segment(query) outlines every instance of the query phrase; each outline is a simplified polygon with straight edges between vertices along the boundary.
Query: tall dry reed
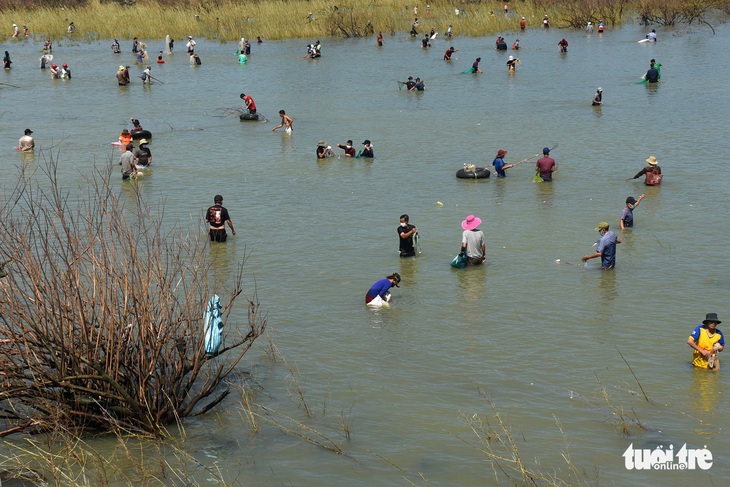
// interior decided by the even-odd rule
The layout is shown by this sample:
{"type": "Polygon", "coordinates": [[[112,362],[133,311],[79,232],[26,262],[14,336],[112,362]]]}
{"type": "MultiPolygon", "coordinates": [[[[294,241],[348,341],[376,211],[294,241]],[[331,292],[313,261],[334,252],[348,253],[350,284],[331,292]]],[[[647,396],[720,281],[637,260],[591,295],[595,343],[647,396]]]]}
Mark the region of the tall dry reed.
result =
{"type": "MultiPolygon", "coordinates": [[[[402,1],[386,0],[333,2],[329,0],[296,1],[268,0],[241,3],[233,0],[201,1],[138,0],[121,3],[98,0],[88,0],[84,6],[61,8],[38,2],[36,6],[15,7],[11,0],[0,0],[10,3],[0,10],[0,28],[5,28],[9,37],[12,24],[27,25],[34,37],[70,38],[79,40],[112,39],[162,39],[168,34],[178,41],[190,35],[225,41],[261,36],[265,39],[305,38],[310,39],[331,35],[353,37],[382,32],[386,35],[407,35],[415,16],[412,2],[407,9],[402,1]],[[73,20],[77,30],[72,34],[67,33],[67,26],[73,20]]],[[[553,28],[582,27],[590,20],[603,20],[610,25],[618,25],[630,18],[638,19],[641,11],[649,21],[665,22],[668,9],[684,8],[683,13],[674,21],[691,21],[688,12],[695,12],[695,22],[698,14],[721,5],[720,0],[701,2],[706,8],[700,13],[697,0],[570,0],[562,1],[514,0],[508,3],[510,11],[505,15],[502,2],[459,2],[431,3],[431,14],[426,15],[424,3],[419,12],[420,33],[434,29],[442,34],[450,24],[456,36],[481,36],[510,30],[519,31],[519,19],[525,15],[528,28],[541,28],[543,15],[548,15],[553,28]]]]}

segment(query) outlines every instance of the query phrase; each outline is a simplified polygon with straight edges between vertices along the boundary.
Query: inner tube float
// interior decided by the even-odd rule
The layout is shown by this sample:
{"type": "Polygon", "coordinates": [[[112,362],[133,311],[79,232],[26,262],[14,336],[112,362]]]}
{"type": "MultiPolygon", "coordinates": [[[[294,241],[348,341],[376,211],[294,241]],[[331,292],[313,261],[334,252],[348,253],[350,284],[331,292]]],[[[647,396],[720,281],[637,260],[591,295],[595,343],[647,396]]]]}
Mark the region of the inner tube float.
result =
{"type": "Polygon", "coordinates": [[[506,42],[502,42],[498,44],[497,43],[496,49],[499,50],[507,50],[507,46],[506,42]]]}
{"type": "Polygon", "coordinates": [[[486,179],[490,177],[491,173],[490,169],[485,167],[475,167],[473,171],[462,168],[456,172],[456,177],[462,179],[486,179]]]}
{"type": "Polygon", "coordinates": [[[135,131],[131,132],[133,141],[134,140],[145,139],[149,139],[148,140],[152,138],[152,133],[147,130],[142,130],[138,131],[135,131]]]}
{"type": "Polygon", "coordinates": [[[248,113],[244,113],[239,116],[241,121],[264,121],[266,120],[264,116],[258,113],[252,114],[248,113]]]}

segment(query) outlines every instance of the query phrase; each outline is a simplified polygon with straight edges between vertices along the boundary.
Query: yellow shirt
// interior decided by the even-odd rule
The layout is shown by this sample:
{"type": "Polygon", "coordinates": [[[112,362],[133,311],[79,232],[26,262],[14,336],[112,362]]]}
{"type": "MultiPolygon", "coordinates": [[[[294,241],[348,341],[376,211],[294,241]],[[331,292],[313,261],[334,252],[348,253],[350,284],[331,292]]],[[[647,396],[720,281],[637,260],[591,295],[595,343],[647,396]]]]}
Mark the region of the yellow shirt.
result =
{"type": "MultiPolygon", "coordinates": [[[[699,325],[688,338],[695,342],[698,347],[708,350],[712,350],[715,343],[721,342],[721,345],[724,345],[724,338],[722,332],[717,328],[711,337],[705,325],[699,325]]],[[[699,351],[694,350],[693,357],[693,365],[697,367],[708,368],[708,359],[702,355],[699,351]]]]}

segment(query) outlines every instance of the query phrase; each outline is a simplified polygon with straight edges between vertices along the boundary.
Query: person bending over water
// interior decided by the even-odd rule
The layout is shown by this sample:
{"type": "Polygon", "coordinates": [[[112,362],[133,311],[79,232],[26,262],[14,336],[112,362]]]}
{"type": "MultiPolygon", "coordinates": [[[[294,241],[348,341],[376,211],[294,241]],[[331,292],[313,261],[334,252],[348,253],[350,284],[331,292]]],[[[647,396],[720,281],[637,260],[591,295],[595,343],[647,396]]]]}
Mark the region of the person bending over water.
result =
{"type": "Polygon", "coordinates": [[[273,132],[282,127],[285,127],[285,133],[292,133],[292,126],[293,120],[290,116],[286,115],[285,110],[279,110],[279,114],[281,118],[281,123],[272,129],[273,132]]]}

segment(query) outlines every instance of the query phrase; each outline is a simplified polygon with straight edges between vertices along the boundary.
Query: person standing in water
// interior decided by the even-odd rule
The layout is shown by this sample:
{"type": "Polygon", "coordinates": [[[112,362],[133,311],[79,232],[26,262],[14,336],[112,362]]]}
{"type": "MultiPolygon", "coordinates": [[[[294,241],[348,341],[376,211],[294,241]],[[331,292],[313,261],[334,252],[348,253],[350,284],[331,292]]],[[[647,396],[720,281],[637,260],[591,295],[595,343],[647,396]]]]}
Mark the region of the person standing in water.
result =
{"type": "Polygon", "coordinates": [[[247,111],[248,113],[252,114],[256,114],[257,109],[254,101],[252,97],[249,95],[248,96],[241,92],[240,97],[243,101],[245,106],[244,107],[247,111]]]}
{"type": "Polygon", "coordinates": [[[132,143],[128,143],[124,148],[125,148],[124,152],[120,156],[118,164],[121,166],[122,178],[124,180],[128,180],[132,175],[136,175],[138,171],[134,163],[134,156],[132,152],[133,147],[132,143]]]}
{"type": "Polygon", "coordinates": [[[325,140],[320,140],[317,147],[316,151],[316,155],[318,159],[329,157],[334,155],[331,147],[326,144],[325,140]]]}
{"type": "Polygon", "coordinates": [[[716,327],[721,323],[716,313],[707,313],[702,325],[697,326],[688,337],[687,344],[694,350],[692,363],[695,367],[718,371],[720,367],[719,361],[716,354],[724,350],[724,334],[716,327]]]}
{"type": "Polygon", "coordinates": [[[602,105],[602,88],[598,87],[596,92],[593,98],[592,103],[593,106],[598,106],[602,105]]]}
{"type": "Polygon", "coordinates": [[[273,132],[282,127],[285,127],[285,133],[291,134],[293,129],[292,128],[293,119],[286,114],[284,110],[279,110],[279,114],[281,118],[281,123],[272,129],[273,132]]]}
{"type": "Polygon", "coordinates": [[[209,225],[209,234],[211,242],[226,242],[227,239],[226,226],[227,223],[233,235],[236,235],[231,219],[226,208],[222,206],[223,199],[222,195],[216,195],[214,198],[214,206],[209,207],[206,211],[205,220],[209,225]]]}
{"type": "Polygon", "coordinates": [[[454,53],[459,51],[452,46],[448,49],[447,49],[444,55],[443,60],[446,61],[450,61],[453,54],[454,53]]]}
{"type": "Polygon", "coordinates": [[[134,152],[134,156],[135,166],[148,167],[152,164],[152,158],[151,151],[147,145],[148,143],[147,139],[142,138],[139,142],[139,147],[134,152]]]}
{"type": "Polygon", "coordinates": [[[414,257],[416,256],[416,250],[414,244],[414,236],[418,232],[417,228],[409,223],[409,217],[406,213],[400,216],[400,222],[397,230],[399,237],[399,250],[401,258],[414,257]]]}
{"type": "Polygon", "coordinates": [[[116,74],[116,77],[118,81],[118,85],[120,86],[124,86],[129,82],[125,79],[124,72],[124,66],[119,66],[118,70],[116,74]]]}
{"type": "Polygon", "coordinates": [[[609,224],[606,222],[600,222],[594,230],[602,234],[595,253],[583,256],[581,261],[586,262],[591,259],[599,257],[601,258],[601,270],[607,270],[615,268],[616,249],[616,245],[621,243],[621,239],[617,237],[615,233],[609,230],[609,224]]]}
{"type": "Polygon", "coordinates": [[[344,150],[344,155],[347,157],[355,157],[356,155],[356,151],[354,147],[353,146],[353,142],[352,140],[348,140],[345,145],[341,144],[337,144],[337,147],[344,150]]]}
{"type": "Polygon", "coordinates": [[[653,58],[650,63],[650,67],[644,76],[648,84],[649,83],[657,83],[660,79],[661,75],[660,74],[659,68],[662,64],[657,65],[656,61],[653,58]]]}
{"type": "Polygon", "coordinates": [[[620,224],[621,232],[627,228],[632,228],[634,223],[633,210],[640,205],[641,200],[647,195],[643,194],[639,196],[638,200],[631,196],[627,197],[626,201],[626,205],[621,214],[620,220],[620,224]]]}
{"type": "Polygon", "coordinates": [[[505,150],[499,150],[494,160],[493,161],[493,165],[497,174],[497,178],[502,178],[506,177],[505,169],[509,169],[515,166],[512,164],[505,164],[503,157],[509,153],[505,150]]]}
{"type": "Polygon", "coordinates": [[[133,123],[133,127],[131,130],[132,133],[137,132],[143,131],[144,130],[142,126],[141,127],[141,122],[137,119],[133,117],[130,117],[130,121],[133,123]]]}
{"type": "Polygon", "coordinates": [[[463,231],[462,235],[461,252],[467,256],[467,266],[474,266],[484,264],[486,258],[484,236],[483,231],[478,228],[482,221],[481,219],[470,214],[461,224],[463,231]]]}
{"type": "Polygon", "coordinates": [[[536,165],[536,170],[544,182],[548,182],[552,181],[552,175],[557,169],[556,164],[554,159],[549,156],[550,150],[547,146],[543,150],[543,157],[537,160],[536,165]]]}
{"type": "Polygon", "coordinates": [[[374,156],[373,148],[372,147],[371,142],[368,138],[361,144],[365,147],[359,152],[358,157],[369,158],[373,158],[374,156]]]}
{"type": "Polygon", "coordinates": [[[19,145],[18,149],[23,152],[33,152],[35,145],[33,137],[30,135],[34,132],[28,128],[24,130],[24,135],[19,140],[19,145]]]}
{"type": "Polygon", "coordinates": [[[408,91],[424,91],[425,89],[425,85],[423,81],[418,77],[417,76],[414,86],[408,91]]]}
{"type": "Polygon", "coordinates": [[[143,84],[145,83],[151,85],[151,80],[152,80],[150,72],[151,70],[151,66],[147,66],[145,70],[143,72],[141,76],[143,84]]]}
{"type": "Polygon", "coordinates": [[[646,161],[649,165],[645,167],[640,171],[632,178],[626,180],[636,179],[645,174],[645,179],[644,183],[648,186],[656,186],[660,185],[663,177],[661,168],[658,164],[658,161],[656,157],[652,155],[646,161]]]}
{"type": "Polygon", "coordinates": [[[129,131],[129,130],[125,128],[121,132],[119,137],[119,141],[122,147],[126,147],[126,145],[131,143],[132,141],[132,135],[129,131]]]}

